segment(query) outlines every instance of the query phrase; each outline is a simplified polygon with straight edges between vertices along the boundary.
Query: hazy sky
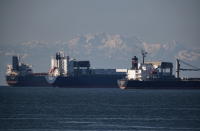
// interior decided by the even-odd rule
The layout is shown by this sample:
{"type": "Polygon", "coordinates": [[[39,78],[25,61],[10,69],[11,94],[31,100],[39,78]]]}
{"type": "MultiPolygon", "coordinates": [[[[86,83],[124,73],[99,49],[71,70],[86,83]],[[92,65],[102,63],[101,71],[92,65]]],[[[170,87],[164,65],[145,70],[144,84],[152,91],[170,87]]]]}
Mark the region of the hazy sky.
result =
{"type": "Polygon", "coordinates": [[[200,19],[200,0],[0,0],[0,44],[14,44],[18,42],[29,40],[67,40],[78,34],[101,32],[115,33],[131,35],[135,35],[145,39],[147,41],[152,42],[156,42],[172,40],[176,40],[180,41],[184,44],[190,44],[195,46],[199,46],[200,36],[200,25],[199,27],[200,19]]]}

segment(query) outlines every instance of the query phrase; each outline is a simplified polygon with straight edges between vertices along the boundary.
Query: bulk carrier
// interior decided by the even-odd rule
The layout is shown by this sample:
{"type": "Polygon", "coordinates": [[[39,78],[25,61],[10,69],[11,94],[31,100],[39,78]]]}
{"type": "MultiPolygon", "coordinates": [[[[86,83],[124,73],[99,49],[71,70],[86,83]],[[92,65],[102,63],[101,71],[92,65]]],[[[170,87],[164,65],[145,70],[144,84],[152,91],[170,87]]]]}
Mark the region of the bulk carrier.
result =
{"type": "Polygon", "coordinates": [[[88,61],[78,61],[74,59],[70,59],[70,57],[64,55],[64,52],[58,52],[57,54],[56,52],[56,57],[51,59],[51,68],[49,74],[46,78],[49,83],[53,86],[58,87],[67,87],[65,88],[72,87],[72,88],[79,87],[85,87],[89,88],[91,87],[98,88],[96,87],[105,88],[117,88],[117,81],[118,79],[122,79],[126,75],[127,69],[94,69],[90,68],[90,62],[88,61]]]}
{"type": "Polygon", "coordinates": [[[200,69],[200,68],[195,68],[185,69],[180,67],[180,62],[182,62],[192,67],[194,67],[189,64],[182,61],[178,59],[176,61],[176,78],[173,74],[173,63],[169,62],[164,62],[160,61],[156,62],[144,62],[144,57],[146,57],[147,52],[143,51],[142,50],[143,61],[142,63],[138,63],[138,58],[135,56],[132,60],[132,68],[127,71],[127,76],[122,79],[118,80],[118,86],[122,89],[200,89],[200,78],[180,78],[180,74],[179,76],[180,71],[199,71],[200,69]]]}

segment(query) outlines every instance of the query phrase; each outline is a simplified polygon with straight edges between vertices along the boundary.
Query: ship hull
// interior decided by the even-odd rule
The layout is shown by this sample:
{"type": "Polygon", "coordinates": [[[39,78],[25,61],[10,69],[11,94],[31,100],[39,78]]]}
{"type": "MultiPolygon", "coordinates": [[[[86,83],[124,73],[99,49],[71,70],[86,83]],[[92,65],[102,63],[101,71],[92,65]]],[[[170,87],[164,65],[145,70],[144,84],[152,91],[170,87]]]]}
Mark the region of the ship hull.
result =
{"type": "Polygon", "coordinates": [[[41,75],[40,77],[40,75],[36,76],[38,75],[34,75],[18,76],[13,76],[7,75],[6,78],[7,84],[10,86],[26,86],[35,87],[39,86],[37,87],[42,86],[52,86],[46,81],[45,76],[41,75]]]}
{"type": "Polygon", "coordinates": [[[117,88],[117,80],[121,79],[126,75],[84,75],[86,76],[82,75],[84,76],[58,76],[55,81],[52,85],[58,87],[65,87],[82,88],[86,87],[87,88],[93,87],[94,88],[117,88]]]}
{"type": "Polygon", "coordinates": [[[122,89],[200,89],[200,81],[196,80],[192,81],[186,80],[160,80],[144,81],[130,80],[124,79],[120,79],[122,80],[118,80],[118,86],[122,89]]]}

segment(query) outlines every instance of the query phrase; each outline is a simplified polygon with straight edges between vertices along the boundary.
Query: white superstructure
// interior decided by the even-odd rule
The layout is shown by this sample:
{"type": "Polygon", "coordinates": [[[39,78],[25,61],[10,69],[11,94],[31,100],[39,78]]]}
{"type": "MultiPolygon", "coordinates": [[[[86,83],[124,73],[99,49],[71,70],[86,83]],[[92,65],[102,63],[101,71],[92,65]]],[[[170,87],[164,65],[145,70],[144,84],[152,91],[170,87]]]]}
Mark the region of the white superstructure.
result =
{"type": "Polygon", "coordinates": [[[134,80],[141,80],[139,81],[146,80],[152,78],[157,78],[158,76],[158,69],[156,68],[151,64],[139,64],[138,67],[138,69],[132,69],[128,70],[127,75],[127,77],[130,81],[131,79],[134,80]]]}
{"type": "Polygon", "coordinates": [[[67,66],[68,68],[67,64],[68,66],[68,57],[65,56],[64,52],[61,51],[56,53],[56,58],[52,57],[51,60],[51,67],[49,73],[49,75],[54,76],[63,75],[67,75],[68,71],[67,66]]]}
{"type": "Polygon", "coordinates": [[[138,60],[136,56],[132,59],[132,68],[127,71],[127,79],[130,80],[138,80],[140,81],[154,79],[163,79],[167,77],[169,78],[171,75],[173,78],[172,73],[173,64],[168,62],[152,62],[138,63],[138,60]]]}

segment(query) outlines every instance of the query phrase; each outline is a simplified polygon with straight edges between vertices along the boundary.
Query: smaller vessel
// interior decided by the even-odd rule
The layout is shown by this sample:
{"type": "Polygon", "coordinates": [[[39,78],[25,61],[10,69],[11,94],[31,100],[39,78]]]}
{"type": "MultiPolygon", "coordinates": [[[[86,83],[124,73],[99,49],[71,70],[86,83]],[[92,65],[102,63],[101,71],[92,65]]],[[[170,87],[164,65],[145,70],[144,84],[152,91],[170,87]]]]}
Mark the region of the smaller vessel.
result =
{"type": "Polygon", "coordinates": [[[45,77],[48,76],[48,73],[33,73],[31,66],[27,64],[23,63],[19,61],[19,57],[17,56],[13,56],[12,59],[12,65],[7,65],[6,78],[7,84],[10,86],[52,86],[46,81],[45,77]]]}
{"type": "Polygon", "coordinates": [[[135,56],[132,60],[132,68],[127,71],[127,74],[125,78],[118,80],[118,86],[122,89],[200,89],[200,78],[180,78],[179,75],[180,70],[198,71],[200,70],[199,68],[193,69],[186,69],[180,68],[180,60],[177,59],[177,68],[176,72],[177,76],[176,78],[173,74],[173,63],[169,62],[164,62],[160,61],[156,62],[144,62],[144,59],[147,53],[143,51],[142,50],[143,61],[142,63],[138,63],[138,58],[135,56]]]}

